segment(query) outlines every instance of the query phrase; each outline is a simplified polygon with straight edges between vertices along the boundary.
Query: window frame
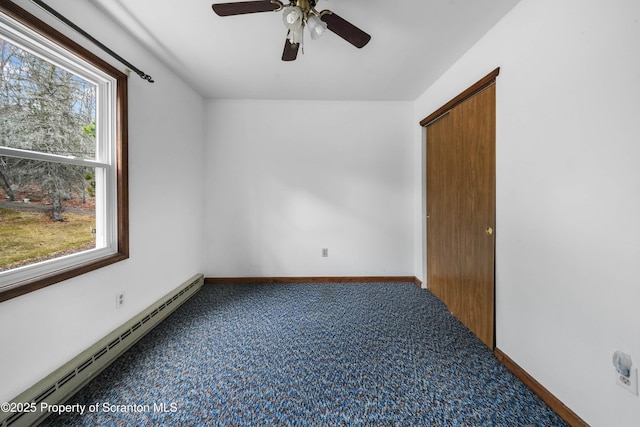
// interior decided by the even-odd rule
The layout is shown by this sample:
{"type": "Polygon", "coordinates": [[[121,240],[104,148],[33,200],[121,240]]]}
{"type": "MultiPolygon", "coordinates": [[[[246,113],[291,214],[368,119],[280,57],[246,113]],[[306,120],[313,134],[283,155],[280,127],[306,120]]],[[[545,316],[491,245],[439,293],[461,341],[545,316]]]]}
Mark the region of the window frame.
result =
{"type": "MultiPolygon", "coordinates": [[[[0,13],[15,21],[64,50],[64,54],[78,58],[108,76],[115,83],[111,109],[114,115],[113,133],[115,152],[109,162],[115,176],[106,186],[107,193],[115,191],[115,222],[111,227],[117,235],[110,239],[113,246],[108,254],[98,250],[93,256],[77,256],[78,262],[61,268],[55,264],[48,268],[35,268],[32,276],[3,286],[0,290],[0,302],[10,299],[95,270],[129,258],[128,190],[128,94],[127,75],[47,24],[13,3],[0,0],[0,13]]],[[[105,194],[106,204],[110,203],[108,194],[105,194]]],[[[78,254],[92,253],[91,249],[78,254]]],[[[102,166],[104,162],[96,162],[97,166],[102,166]]]]}

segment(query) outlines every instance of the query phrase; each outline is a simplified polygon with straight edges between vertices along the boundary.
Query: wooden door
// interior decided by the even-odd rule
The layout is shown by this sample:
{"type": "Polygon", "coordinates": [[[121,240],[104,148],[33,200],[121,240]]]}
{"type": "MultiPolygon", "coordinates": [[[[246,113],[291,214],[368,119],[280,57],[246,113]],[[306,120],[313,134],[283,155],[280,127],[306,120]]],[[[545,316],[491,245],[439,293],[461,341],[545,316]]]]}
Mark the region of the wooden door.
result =
{"type": "Polygon", "coordinates": [[[471,329],[490,348],[494,348],[494,282],[494,265],[495,189],[495,86],[491,86],[463,103],[458,107],[464,120],[463,129],[463,169],[464,173],[462,193],[463,205],[460,211],[461,236],[461,247],[459,291],[458,297],[462,299],[461,305],[465,308],[457,314],[461,321],[471,329]]]}
{"type": "Polygon", "coordinates": [[[494,329],[495,308],[494,303],[494,252],[495,204],[495,86],[491,85],[449,110],[447,114],[427,126],[427,284],[430,290],[444,302],[455,316],[491,348],[495,346],[494,329]]]}
{"type": "Polygon", "coordinates": [[[461,134],[455,125],[453,116],[449,113],[427,127],[427,144],[426,148],[427,164],[427,287],[440,299],[449,306],[449,310],[453,312],[451,305],[455,302],[454,294],[458,271],[458,245],[450,243],[460,240],[460,229],[457,216],[450,213],[460,211],[461,195],[458,191],[452,191],[462,187],[462,157],[456,154],[461,150],[462,144],[461,134]]]}

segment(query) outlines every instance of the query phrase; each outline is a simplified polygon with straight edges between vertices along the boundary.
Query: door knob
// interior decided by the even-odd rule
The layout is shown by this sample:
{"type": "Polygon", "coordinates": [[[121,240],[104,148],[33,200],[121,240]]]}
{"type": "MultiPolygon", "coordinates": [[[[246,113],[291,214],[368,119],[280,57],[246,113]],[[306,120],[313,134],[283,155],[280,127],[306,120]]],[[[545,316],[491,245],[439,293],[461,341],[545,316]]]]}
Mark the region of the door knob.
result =
{"type": "Polygon", "coordinates": [[[486,234],[488,235],[492,235],[493,233],[493,228],[490,226],[489,225],[486,229],[486,234]]]}

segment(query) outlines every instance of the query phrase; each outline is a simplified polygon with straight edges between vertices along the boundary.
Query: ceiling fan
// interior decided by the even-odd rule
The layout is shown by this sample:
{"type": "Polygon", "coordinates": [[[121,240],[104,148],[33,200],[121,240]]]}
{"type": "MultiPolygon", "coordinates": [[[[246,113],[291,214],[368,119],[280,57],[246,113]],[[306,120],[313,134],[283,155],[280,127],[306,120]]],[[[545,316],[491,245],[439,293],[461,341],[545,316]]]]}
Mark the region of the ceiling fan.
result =
{"type": "Polygon", "coordinates": [[[283,11],[283,21],[288,31],[282,56],[282,61],[292,61],[296,59],[300,45],[303,43],[303,30],[305,26],[309,29],[312,39],[317,39],[328,29],[358,48],[364,47],[370,40],[371,36],[355,26],[329,10],[325,10],[318,12],[315,8],[317,0],[292,0],[286,5],[278,0],[256,0],[248,1],[212,4],[215,13],[220,16],[228,16],[264,12],[276,12],[283,11]]]}

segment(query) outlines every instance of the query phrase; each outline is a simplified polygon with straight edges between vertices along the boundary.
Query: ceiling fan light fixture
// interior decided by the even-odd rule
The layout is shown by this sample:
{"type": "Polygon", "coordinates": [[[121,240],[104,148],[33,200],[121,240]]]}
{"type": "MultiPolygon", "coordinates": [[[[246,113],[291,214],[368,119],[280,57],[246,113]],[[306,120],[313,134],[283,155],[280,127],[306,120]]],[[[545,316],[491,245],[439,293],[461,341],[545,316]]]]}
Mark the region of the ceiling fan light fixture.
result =
{"type": "Polygon", "coordinates": [[[292,30],[296,27],[302,27],[303,23],[303,12],[300,7],[294,6],[288,6],[283,8],[283,20],[285,25],[288,29],[292,30]]]}
{"type": "Polygon", "coordinates": [[[295,30],[290,30],[287,37],[289,40],[291,44],[302,44],[303,42],[303,34],[302,27],[299,28],[295,30]]]}
{"type": "Polygon", "coordinates": [[[303,41],[304,14],[301,8],[297,6],[288,6],[284,8],[283,17],[283,22],[289,31],[287,37],[291,44],[301,44],[303,41]]]}
{"type": "Polygon", "coordinates": [[[327,24],[324,22],[317,16],[311,13],[307,19],[307,25],[309,29],[312,39],[315,40],[319,39],[324,33],[327,29],[327,24]]]}

